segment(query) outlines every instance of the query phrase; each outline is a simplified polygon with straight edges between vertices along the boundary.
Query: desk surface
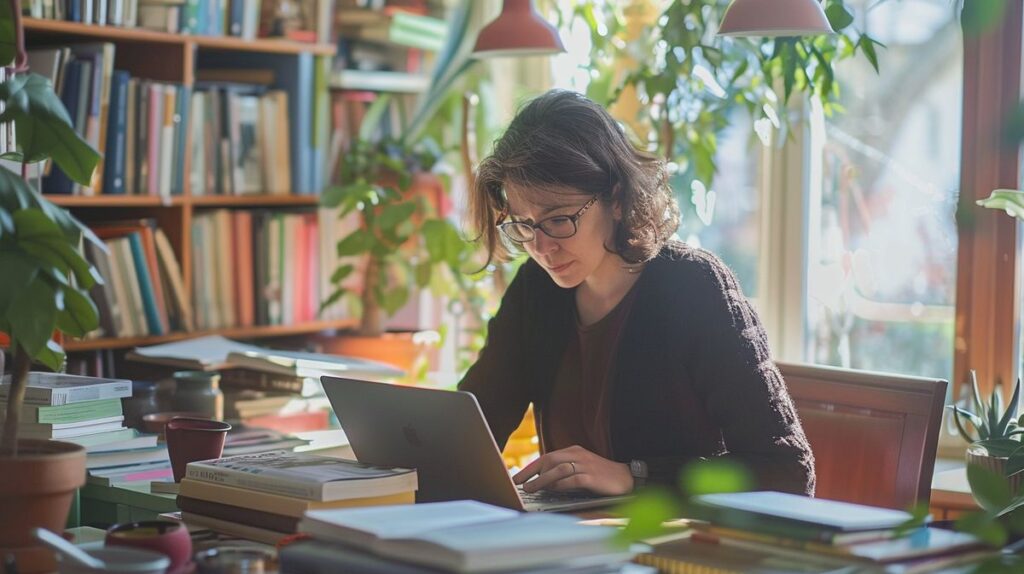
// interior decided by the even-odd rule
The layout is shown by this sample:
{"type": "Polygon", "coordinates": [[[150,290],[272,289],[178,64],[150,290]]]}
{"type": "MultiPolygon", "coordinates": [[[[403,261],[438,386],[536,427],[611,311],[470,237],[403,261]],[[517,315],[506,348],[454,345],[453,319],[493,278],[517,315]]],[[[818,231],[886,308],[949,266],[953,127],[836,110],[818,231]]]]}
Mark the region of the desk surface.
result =
{"type": "Polygon", "coordinates": [[[959,511],[977,510],[979,508],[972,497],[966,474],[966,467],[958,467],[936,473],[933,478],[931,496],[931,506],[948,510],[959,511]]]}

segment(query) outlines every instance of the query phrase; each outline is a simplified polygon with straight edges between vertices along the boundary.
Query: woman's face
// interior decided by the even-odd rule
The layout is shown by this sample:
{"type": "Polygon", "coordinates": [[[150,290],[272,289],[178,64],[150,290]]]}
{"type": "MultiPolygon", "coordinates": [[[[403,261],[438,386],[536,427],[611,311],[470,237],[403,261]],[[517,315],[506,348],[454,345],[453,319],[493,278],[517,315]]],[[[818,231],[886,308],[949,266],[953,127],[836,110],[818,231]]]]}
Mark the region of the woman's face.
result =
{"type": "MultiPolygon", "coordinates": [[[[527,253],[548,272],[556,284],[564,288],[576,287],[615,263],[616,255],[607,251],[604,246],[613,244],[612,240],[616,216],[610,206],[599,200],[589,205],[576,222],[577,232],[570,237],[561,239],[552,238],[540,229],[534,228],[534,240],[521,244],[527,253]]],[[[557,216],[575,216],[594,196],[570,189],[525,189],[510,185],[506,188],[509,206],[509,219],[532,224],[557,216]]]]}

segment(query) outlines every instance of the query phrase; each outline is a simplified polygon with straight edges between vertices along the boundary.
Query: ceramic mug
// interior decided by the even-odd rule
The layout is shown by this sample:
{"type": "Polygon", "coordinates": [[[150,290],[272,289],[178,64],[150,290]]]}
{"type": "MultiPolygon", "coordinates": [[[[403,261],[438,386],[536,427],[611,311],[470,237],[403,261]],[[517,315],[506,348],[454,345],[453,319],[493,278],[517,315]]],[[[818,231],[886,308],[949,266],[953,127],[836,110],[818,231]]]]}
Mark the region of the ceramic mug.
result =
{"type": "Polygon", "coordinates": [[[232,428],[230,424],[220,421],[209,419],[186,417],[175,417],[167,422],[165,429],[166,442],[175,482],[180,482],[185,475],[187,463],[191,462],[221,458],[227,432],[232,428]]]}
{"type": "Polygon", "coordinates": [[[105,539],[106,547],[119,546],[132,547],[153,550],[167,556],[171,561],[171,571],[179,568],[190,560],[192,549],[191,538],[187,529],[183,523],[167,520],[151,520],[116,524],[108,529],[105,539]]]}
{"type": "Polygon", "coordinates": [[[62,559],[59,563],[58,570],[59,574],[97,574],[101,572],[108,573],[131,574],[165,574],[170,564],[170,558],[155,551],[136,548],[119,547],[115,546],[85,550],[88,554],[105,562],[105,567],[101,570],[96,570],[82,566],[76,562],[62,559]]]}

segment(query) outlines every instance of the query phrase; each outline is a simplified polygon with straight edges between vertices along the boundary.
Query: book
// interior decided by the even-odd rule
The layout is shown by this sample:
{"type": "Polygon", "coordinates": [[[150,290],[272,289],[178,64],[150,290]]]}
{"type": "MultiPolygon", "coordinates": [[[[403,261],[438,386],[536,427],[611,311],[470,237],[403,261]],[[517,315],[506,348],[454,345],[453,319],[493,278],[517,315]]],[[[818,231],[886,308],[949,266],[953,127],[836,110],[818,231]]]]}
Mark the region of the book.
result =
{"type": "Polygon", "coordinates": [[[780,492],[762,491],[758,492],[724,493],[701,495],[694,498],[692,508],[694,518],[700,518],[718,526],[769,533],[792,538],[839,544],[881,537],[884,531],[895,529],[912,520],[912,515],[903,511],[808,497],[780,492]]]}
{"type": "Polygon", "coordinates": [[[123,428],[123,416],[100,419],[93,424],[71,423],[50,424],[32,423],[18,425],[19,435],[24,438],[37,439],[61,439],[84,436],[114,431],[123,428]]]}
{"type": "Polygon", "coordinates": [[[179,494],[198,500],[217,502],[234,506],[255,508],[279,515],[300,518],[309,510],[321,509],[410,504],[415,503],[415,492],[409,491],[385,496],[345,499],[333,501],[320,502],[254,491],[249,489],[234,487],[216,483],[205,482],[184,478],[180,484],[179,494]]]}
{"type": "MultiPolygon", "coordinates": [[[[138,347],[125,356],[131,360],[194,370],[222,370],[235,368],[300,378],[327,375],[337,375],[380,380],[404,376],[405,372],[387,364],[362,359],[326,354],[273,350],[237,342],[220,336],[214,335],[146,347],[138,347]]],[[[274,387],[278,390],[292,390],[274,387]]]]}
{"type": "Polygon", "coordinates": [[[85,447],[87,453],[102,452],[124,448],[140,448],[156,445],[157,435],[141,435],[135,429],[127,428],[122,428],[116,430],[96,434],[65,439],[65,442],[72,442],[85,447]]]}
{"type": "Polygon", "coordinates": [[[616,533],[614,527],[581,525],[576,517],[549,513],[523,513],[474,501],[451,501],[416,505],[308,511],[299,529],[321,540],[339,543],[365,550],[379,556],[450,571],[467,572],[525,569],[585,556],[609,554],[613,549],[612,541],[616,533]]]}
{"type": "MultiPolygon", "coordinates": [[[[306,540],[287,545],[279,551],[282,574],[333,574],[340,571],[349,574],[439,574],[437,569],[402,562],[377,556],[358,549],[312,540],[306,540]]],[[[657,570],[636,564],[623,563],[631,557],[632,553],[615,553],[606,555],[587,556],[543,565],[535,568],[513,570],[519,574],[657,574],[657,570]]],[[[501,570],[506,574],[512,574],[507,570],[501,570]]]]}
{"type": "Polygon", "coordinates": [[[178,494],[176,501],[180,511],[212,518],[253,526],[264,529],[289,534],[296,532],[300,517],[281,515],[266,511],[252,504],[242,506],[225,504],[221,502],[196,499],[178,494]]]}
{"type": "Polygon", "coordinates": [[[318,501],[325,501],[390,495],[417,490],[417,473],[411,469],[377,467],[349,460],[279,450],[268,452],[234,456],[213,460],[188,463],[186,475],[189,479],[223,484],[257,491],[318,501]]]}
{"type": "Polygon", "coordinates": [[[190,531],[196,528],[203,528],[236,537],[263,543],[274,546],[289,534],[249,525],[182,511],[180,519],[189,527],[190,531]]]}
{"type": "Polygon", "coordinates": [[[711,526],[707,527],[696,525],[700,539],[723,544],[740,545],[754,549],[769,551],[781,548],[802,550],[820,554],[868,560],[879,563],[895,562],[980,548],[983,542],[969,534],[930,527],[921,527],[905,534],[886,539],[839,545],[789,539],[784,537],[711,526]]]}
{"type": "Polygon", "coordinates": [[[142,464],[161,463],[169,462],[166,446],[155,446],[151,447],[96,453],[87,453],[86,469],[94,469],[133,466],[142,464]]]}
{"type": "MultiPolygon", "coordinates": [[[[119,399],[131,396],[132,384],[130,380],[101,378],[53,373],[29,372],[24,403],[32,405],[51,405],[55,406],[81,402],[108,399],[119,399]]],[[[0,400],[6,400],[10,389],[10,375],[5,375],[0,381],[0,400]]]]}
{"type": "Polygon", "coordinates": [[[75,423],[123,415],[121,399],[105,399],[103,400],[87,401],[62,405],[24,405],[21,414],[21,422],[46,423],[75,423]]]}

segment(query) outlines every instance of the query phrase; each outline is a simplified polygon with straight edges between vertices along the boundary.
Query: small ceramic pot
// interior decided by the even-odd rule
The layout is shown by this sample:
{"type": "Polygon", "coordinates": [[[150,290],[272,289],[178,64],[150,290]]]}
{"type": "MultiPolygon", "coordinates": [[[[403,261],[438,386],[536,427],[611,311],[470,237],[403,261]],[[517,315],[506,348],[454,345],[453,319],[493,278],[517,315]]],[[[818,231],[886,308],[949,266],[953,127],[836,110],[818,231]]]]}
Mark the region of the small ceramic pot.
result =
{"type": "Polygon", "coordinates": [[[171,561],[170,567],[172,571],[178,569],[189,561],[192,553],[191,538],[187,529],[183,523],[167,520],[153,520],[116,524],[108,529],[105,539],[106,547],[117,546],[133,547],[156,551],[168,557],[171,561]]]}

